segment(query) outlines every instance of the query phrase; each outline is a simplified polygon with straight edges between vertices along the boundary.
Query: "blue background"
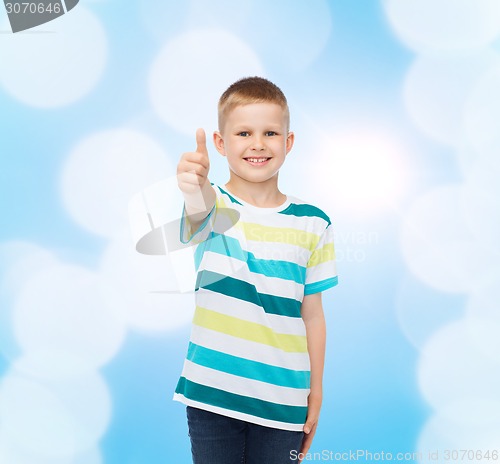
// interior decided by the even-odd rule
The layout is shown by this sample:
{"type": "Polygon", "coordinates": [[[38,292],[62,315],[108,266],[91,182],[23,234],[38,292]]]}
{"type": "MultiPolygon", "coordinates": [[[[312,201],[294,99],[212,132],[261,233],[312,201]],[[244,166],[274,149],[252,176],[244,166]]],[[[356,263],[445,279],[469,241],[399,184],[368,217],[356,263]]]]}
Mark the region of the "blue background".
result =
{"type": "MultiPolygon", "coordinates": [[[[81,140],[100,131],[127,127],[147,135],[163,148],[172,167],[182,152],[194,148],[194,130],[206,120],[198,121],[193,107],[192,128],[185,124],[185,131],[172,126],[156,111],[149,85],[152,64],[166,43],[206,25],[233,35],[248,44],[262,64],[262,73],[280,86],[290,100],[293,130],[298,134],[293,163],[282,174],[286,192],[302,197],[318,198],[336,226],[339,285],[323,295],[328,327],[328,340],[321,421],[311,452],[361,450],[376,452],[414,452],[426,444],[448,446],[456,441],[423,430],[445,401],[438,402],[426,386],[425,351],[432,334],[464,317],[468,299],[478,288],[446,288],[446,284],[430,285],[402,248],[406,214],[420,197],[436,187],[466,182],[467,171],[457,155],[458,145],[443,142],[420,128],[404,97],[405,80],[412,65],[422,51],[396,32],[383,1],[278,2],[274,7],[260,1],[247,1],[245,8],[234,2],[214,2],[213,17],[196,16],[196,2],[103,1],[81,2],[74,10],[53,22],[55,29],[73,15],[76,22],[85,8],[101,23],[107,42],[107,56],[93,86],[60,104],[42,104],[18,98],[3,81],[7,60],[0,68],[0,172],[1,250],[0,275],[4,280],[17,257],[7,251],[14,241],[29,242],[52,252],[60,260],[95,272],[112,235],[98,234],[81,225],[66,205],[61,182],[67,158],[81,140]],[[315,176],[303,179],[305,170],[315,166],[320,172],[342,171],[344,165],[333,147],[323,146],[322,158],[313,150],[344,133],[363,135],[369,129],[393,136],[401,150],[393,152],[398,168],[378,175],[356,203],[351,197],[353,191],[323,185],[317,195],[315,176]],[[320,47],[311,37],[315,30],[308,20],[320,6],[328,12],[325,41],[320,47]],[[299,63],[289,62],[300,42],[314,49],[311,60],[301,51],[299,63]],[[376,191],[398,178],[404,184],[378,196],[376,191]],[[322,127],[316,132],[311,128],[317,121],[322,127]],[[276,43],[274,34],[283,36],[276,43]]],[[[97,367],[109,390],[111,409],[110,420],[95,446],[97,453],[90,462],[129,464],[191,461],[184,408],[170,400],[182,366],[190,328],[187,322],[171,329],[145,330],[130,325],[115,355],[97,367]]],[[[1,302],[0,382],[7,377],[24,351],[13,328],[16,297],[3,282],[1,302]]],[[[221,184],[228,178],[224,162],[211,147],[213,180],[221,184]]],[[[71,456],[52,461],[34,453],[28,462],[85,462],[85,457],[71,456]]],[[[0,36],[0,50],[14,45],[5,23],[0,36]]],[[[221,60],[230,68],[232,58],[212,49],[214,69],[221,60]]],[[[216,93],[231,83],[234,77],[218,76],[216,93]]],[[[352,181],[365,167],[360,163],[356,169],[340,174],[352,181]]],[[[431,275],[444,256],[436,255],[427,261],[431,275]]],[[[215,114],[213,102],[209,99],[197,103],[215,114]]],[[[494,266],[488,281],[498,282],[498,269],[494,266]]],[[[25,32],[26,39],[34,41],[43,36],[25,32]]],[[[432,7],[422,5],[422,11],[432,18],[432,7]]],[[[495,36],[485,47],[499,48],[495,36]]],[[[467,262],[455,272],[469,273],[467,262]]],[[[470,390],[462,396],[473,397],[478,392],[470,390]]],[[[37,29],[53,31],[50,23],[37,29]]],[[[203,68],[195,81],[204,81],[203,68]]],[[[186,62],[199,56],[184,54],[186,62]]],[[[37,78],[36,68],[28,80],[37,78]]]]}

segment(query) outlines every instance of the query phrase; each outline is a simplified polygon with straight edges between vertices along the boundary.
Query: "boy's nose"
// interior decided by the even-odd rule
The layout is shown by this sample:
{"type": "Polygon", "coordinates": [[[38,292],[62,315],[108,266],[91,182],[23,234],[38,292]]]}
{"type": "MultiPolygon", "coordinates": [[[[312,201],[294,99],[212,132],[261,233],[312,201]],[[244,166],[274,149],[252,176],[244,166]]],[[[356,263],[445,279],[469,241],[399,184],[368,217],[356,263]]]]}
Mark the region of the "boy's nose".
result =
{"type": "Polygon", "coordinates": [[[252,149],[255,150],[260,151],[264,150],[265,146],[263,141],[261,138],[257,137],[258,138],[255,138],[252,145],[252,149]]]}

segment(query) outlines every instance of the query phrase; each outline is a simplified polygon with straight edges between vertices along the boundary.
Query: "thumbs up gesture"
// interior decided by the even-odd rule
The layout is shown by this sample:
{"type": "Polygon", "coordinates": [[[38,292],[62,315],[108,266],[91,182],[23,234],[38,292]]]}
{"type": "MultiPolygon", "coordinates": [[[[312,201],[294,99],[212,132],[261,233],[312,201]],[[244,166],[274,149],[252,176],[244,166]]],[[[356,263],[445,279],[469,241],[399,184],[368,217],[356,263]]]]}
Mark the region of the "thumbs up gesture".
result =
{"type": "Polygon", "coordinates": [[[194,194],[202,189],[207,181],[210,165],[208,152],[206,144],[206,135],[203,129],[196,130],[196,140],[197,146],[195,152],[189,152],[183,153],[177,167],[177,179],[180,190],[185,194],[194,194]]]}
{"type": "Polygon", "coordinates": [[[214,189],[208,180],[208,174],[210,166],[208,152],[206,145],[206,136],[203,129],[198,129],[196,133],[196,140],[197,146],[195,152],[186,152],[181,157],[177,167],[177,179],[178,185],[184,196],[186,213],[190,218],[193,233],[212,209],[215,204],[216,198],[216,194],[214,189]]]}

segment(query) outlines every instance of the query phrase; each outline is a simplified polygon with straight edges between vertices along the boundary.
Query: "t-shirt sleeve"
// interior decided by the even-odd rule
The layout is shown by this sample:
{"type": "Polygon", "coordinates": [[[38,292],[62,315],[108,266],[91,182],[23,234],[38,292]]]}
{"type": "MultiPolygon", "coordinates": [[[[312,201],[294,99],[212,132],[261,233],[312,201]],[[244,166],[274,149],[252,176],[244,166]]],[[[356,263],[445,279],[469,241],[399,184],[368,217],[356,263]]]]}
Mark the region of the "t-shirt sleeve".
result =
{"type": "MultiPolygon", "coordinates": [[[[186,214],[185,204],[183,204],[182,214],[180,224],[180,241],[185,244],[191,243],[192,244],[198,244],[207,240],[213,228],[217,214],[218,204],[217,198],[216,197],[216,202],[206,217],[194,233],[193,233],[189,218],[186,214]]],[[[215,189],[217,196],[218,198],[217,189],[215,189]]]]}
{"type": "Polygon", "coordinates": [[[334,244],[334,234],[332,224],[327,225],[309,259],[306,270],[306,277],[305,282],[304,295],[312,294],[324,291],[338,284],[338,279],[336,267],[334,244]]]}

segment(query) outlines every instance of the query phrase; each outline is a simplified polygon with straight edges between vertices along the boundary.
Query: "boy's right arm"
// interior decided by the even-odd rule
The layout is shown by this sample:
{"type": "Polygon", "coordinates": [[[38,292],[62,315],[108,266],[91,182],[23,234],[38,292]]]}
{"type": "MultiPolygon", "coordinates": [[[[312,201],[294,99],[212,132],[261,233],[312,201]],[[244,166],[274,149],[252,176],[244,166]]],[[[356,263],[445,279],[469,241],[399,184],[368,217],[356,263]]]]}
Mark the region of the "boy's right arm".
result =
{"type": "Polygon", "coordinates": [[[177,167],[177,177],[178,185],[183,194],[184,198],[186,215],[189,219],[189,223],[191,226],[191,234],[194,234],[215,205],[216,195],[215,191],[208,179],[208,174],[210,166],[208,152],[206,145],[206,136],[203,129],[197,129],[196,136],[197,147],[195,152],[186,152],[181,157],[177,167]]]}

